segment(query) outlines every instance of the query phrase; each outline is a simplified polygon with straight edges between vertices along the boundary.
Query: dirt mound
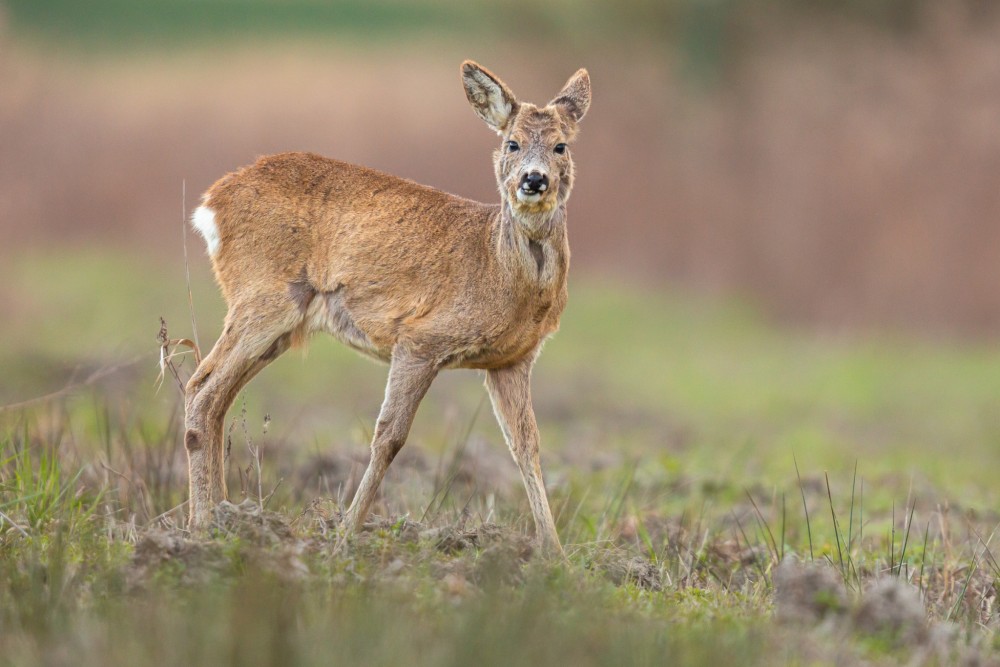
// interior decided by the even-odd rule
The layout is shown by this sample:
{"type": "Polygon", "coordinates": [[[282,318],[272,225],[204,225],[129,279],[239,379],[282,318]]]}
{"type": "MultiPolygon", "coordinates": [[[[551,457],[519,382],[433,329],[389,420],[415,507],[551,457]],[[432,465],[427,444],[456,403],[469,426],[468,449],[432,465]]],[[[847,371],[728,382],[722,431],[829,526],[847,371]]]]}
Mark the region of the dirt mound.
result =
{"type": "Polygon", "coordinates": [[[215,575],[229,568],[230,560],[219,543],[206,542],[192,539],[184,532],[155,529],[146,533],[136,546],[126,577],[128,589],[141,588],[161,577],[175,579],[182,585],[195,585],[208,582],[215,575]]]}
{"type": "MultiPolygon", "coordinates": [[[[234,576],[250,568],[282,580],[301,580],[310,575],[313,560],[329,565],[329,556],[350,561],[355,576],[385,580],[403,577],[428,565],[450,595],[461,597],[501,586],[517,586],[525,583],[525,567],[537,554],[533,538],[514,529],[490,522],[474,523],[466,512],[449,523],[431,525],[401,517],[370,516],[359,533],[344,541],[340,506],[331,499],[317,499],[297,518],[290,522],[279,514],[264,510],[250,500],[237,505],[225,501],[215,509],[212,524],[205,535],[199,536],[180,530],[151,530],[144,534],[135,551],[128,575],[130,587],[143,587],[158,580],[196,586],[214,578],[234,576]]],[[[661,591],[664,587],[658,564],[630,554],[622,548],[596,552],[590,566],[618,586],[631,584],[650,591],[661,591]]]]}
{"type": "Polygon", "coordinates": [[[211,531],[226,536],[239,538],[261,546],[279,544],[294,539],[292,530],[282,515],[262,509],[258,503],[248,499],[237,505],[224,501],[215,507],[211,531]]]}
{"type": "MultiPolygon", "coordinates": [[[[372,514],[365,522],[355,540],[365,541],[372,535],[391,535],[404,542],[424,541],[433,543],[438,551],[453,555],[464,551],[488,549],[500,545],[507,545],[520,559],[527,560],[533,553],[533,543],[531,538],[513,529],[490,522],[470,526],[470,514],[462,514],[452,523],[437,526],[410,519],[408,516],[384,517],[372,514]]],[[[306,518],[305,524],[311,526],[324,535],[339,534],[343,514],[334,499],[315,499],[302,515],[306,518]]]]}
{"type": "Polygon", "coordinates": [[[453,554],[461,551],[473,549],[482,549],[503,544],[516,545],[515,550],[519,555],[523,554],[525,558],[530,556],[532,552],[531,541],[525,535],[493,523],[484,523],[472,528],[468,528],[461,523],[430,529],[421,534],[422,538],[433,540],[438,550],[453,554]]]}
{"type": "Polygon", "coordinates": [[[862,633],[882,637],[898,645],[921,643],[928,638],[928,628],[926,612],[918,591],[914,587],[893,578],[887,578],[879,581],[866,590],[859,605],[853,615],[853,623],[856,630],[862,633]]]}
{"type": "Polygon", "coordinates": [[[517,539],[497,543],[483,549],[476,560],[472,576],[474,582],[484,588],[494,588],[500,585],[518,585],[524,582],[524,571],[523,566],[534,556],[534,548],[532,542],[522,535],[517,539]]]}
{"type": "Polygon", "coordinates": [[[606,552],[597,554],[590,567],[601,572],[616,585],[622,586],[630,583],[647,590],[658,591],[664,589],[659,567],[653,562],[642,557],[624,555],[618,551],[610,550],[606,552]]]}
{"type": "Polygon", "coordinates": [[[223,501],[215,510],[212,523],[205,538],[195,536],[187,531],[154,529],[147,532],[136,546],[126,577],[129,588],[140,588],[158,580],[175,581],[183,585],[196,585],[204,583],[219,575],[235,575],[238,571],[253,568],[283,580],[300,578],[310,573],[301,557],[309,547],[308,542],[297,537],[282,516],[263,510],[251,500],[238,505],[223,501]]]}
{"type": "Polygon", "coordinates": [[[779,565],[774,574],[775,601],[777,618],[785,622],[806,623],[815,623],[823,620],[829,616],[838,616],[848,607],[844,583],[839,574],[831,568],[817,563],[803,564],[787,558],[779,565]]]}
{"type": "Polygon", "coordinates": [[[952,644],[941,639],[949,634],[947,624],[930,625],[920,593],[914,586],[894,577],[884,577],[873,582],[861,593],[850,594],[841,573],[824,563],[800,563],[788,557],[774,572],[776,617],[780,622],[799,625],[817,625],[823,628],[875,637],[897,647],[919,647],[923,652],[937,650],[938,645],[952,644]]]}

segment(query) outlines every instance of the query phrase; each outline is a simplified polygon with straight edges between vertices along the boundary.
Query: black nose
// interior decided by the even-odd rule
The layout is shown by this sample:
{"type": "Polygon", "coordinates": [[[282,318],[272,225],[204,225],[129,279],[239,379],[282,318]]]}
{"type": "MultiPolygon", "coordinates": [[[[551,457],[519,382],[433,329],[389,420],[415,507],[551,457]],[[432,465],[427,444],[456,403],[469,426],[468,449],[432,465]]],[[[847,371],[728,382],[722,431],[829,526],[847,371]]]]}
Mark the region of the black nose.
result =
{"type": "Polygon", "coordinates": [[[525,193],[534,194],[547,190],[548,186],[548,176],[537,171],[533,171],[522,176],[520,187],[525,193]]]}

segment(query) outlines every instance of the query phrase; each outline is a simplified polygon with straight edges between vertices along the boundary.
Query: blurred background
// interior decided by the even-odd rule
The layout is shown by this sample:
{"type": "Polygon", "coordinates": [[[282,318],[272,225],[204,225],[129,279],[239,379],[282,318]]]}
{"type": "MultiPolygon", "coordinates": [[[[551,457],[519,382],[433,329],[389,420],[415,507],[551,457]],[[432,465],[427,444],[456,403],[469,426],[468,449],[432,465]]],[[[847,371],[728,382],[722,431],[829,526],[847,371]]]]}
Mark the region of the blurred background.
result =
{"type": "MultiPolygon", "coordinates": [[[[182,256],[181,215],[218,176],[271,151],[308,150],[371,166],[486,202],[496,199],[490,159],[496,140],[467,107],[457,74],[460,60],[474,58],[501,75],[521,98],[545,103],[578,66],[589,67],[595,100],[575,152],[579,175],[570,215],[575,276],[747,300],[775,319],[837,331],[901,330],[932,336],[991,336],[1000,326],[1000,9],[990,0],[635,0],[547,3],[374,0],[89,0],[3,0],[0,9],[0,259],[62,248],[119,247],[155,263],[177,266],[182,256]]],[[[200,240],[189,242],[202,265],[200,240]]]]}
{"type": "MultiPolygon", "coordinates": [[[[1,654],[61,664],[67,655],[127,655],[122,664],[141,664],[120,629],[155,612],[165,632],[136,632],[156,661],[217,645],[261,656],[285,655],[287,628],[315,626],[357,663],[355,645],[438,656],[454,625],[470,638],[457,664],[485,655],[478,646],[521,647],[529,624],[549,657],[568,645],[598,662],[610,629],[625,624],[622,642],[649,663],[686,634],[672,619],[690,617],[713,648],[789,656],[787,629],[768,641],[756,614],[770,614],[770,588],[752,583],[786,551],[839,563],[845,582],[887,572],[919,584],[933,616],[961,623],[939,637],[971,638],[996,630],[1000,567],[987,549],[1000,521],[1000,7],[996,0],[491,0],[0,0],[0,508],[43,538],[22,543],[15,530],[0,525],[1,654]],[[531,595],[482,597],[484,611],[469,617],[435,581],[463,574],[402,536],[403,517],[440,526],[492,522],[528,533],[532,522],[522,484],[475,371],[443,372],[428,392],[374,509],[395,527],[342,561],[324,557],[313,592],[334,602],[329,613],[282,588],[234,588],[237,597],[127,598],[141,606],[109,607],[127,577],[100,573],[133,553],[121,545],[156,525],[181,526],[188,492],[181,383],[193,370],[192,355],[174,358],[180,373],[159,378],[161,316],[172,338],[191,337],[207,352],[221,328],[224,309],[203,246],[185,222],[205,189],[220,176],[270,152],[307,150],[380,169],[471,198],[497,202],[491,155],[499,141],[468,106],[458,67],[468,57],[497,72],[522,99],[545,104],[580,66],[590,69],[594,99],[574,149],[578,178],[570,204],[570,300],[557,337],[545,346],[532,380],[546,485],[561,537],[582,576],[544,576],[546,594],[601,615],[552,614],[531,595]],[[589,603],[591,556],[607,545],[656,561],[666,592],[656,597],[631,587],[589,603]],[[354,629],[386,627],[398,608],[416,614],[392,618],[394,644],[354,629]],[[63,623],[70,595],[81,598],[84,623],[63,623]],[[388,607],[342,606],[385,589],[388,607]],[[37,641],[25,642],[17,630],[38,619],[37,641]],[[645,614],[663,633],[643,644],[645,614]]],[[[303,351],[284,354],[243,391],[228,415],[226,470],[230,500],[255,499],[294,524],[325,498],[346,507],[363,471],[388,371],[320,335],[303,351]]],[[[233,566],[253,574],[255,559],[234,554],[233,566]]],[[[305,643],[298,656],[328,656],[305,643]]]]}

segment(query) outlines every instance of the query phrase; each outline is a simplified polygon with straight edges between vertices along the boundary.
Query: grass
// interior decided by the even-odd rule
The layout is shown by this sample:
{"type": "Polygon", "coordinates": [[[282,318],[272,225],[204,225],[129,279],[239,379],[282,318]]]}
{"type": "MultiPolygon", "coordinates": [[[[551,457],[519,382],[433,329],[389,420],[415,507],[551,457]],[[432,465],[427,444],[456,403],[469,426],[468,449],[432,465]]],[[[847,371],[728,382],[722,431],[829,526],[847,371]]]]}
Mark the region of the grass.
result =
{"type": "MultiPolygon", "coordinates": [[[[290,352],[252,384],[230,414],[229,488],[236,507],[220,512],[209,540],[194,540],[182,530],[186,482],[176,385],[155,389],[158,316],[165,316],[173,336],[190,334],[183,270],[112,254],[77,252],[62,256],[24,256],[3,265],[2,286],[33,285],[30,302],[12,288],[0,296],[8,316],[0,324],[3,404],[54,393],[51,399],[0,412],[0,664],[187,664],[221,660],[243,664],[441,664],[496,663],[663,664],[944,664],[970,650],[994,660],[995,533],[1000,353],[991,347],[893,336],[833,337],[775,327],[742,304],[703,301],[603,284],[574,284],[562,331],[543,354],[534,383],[548,484],[568,560],[548,561],[531,552],[529,514],[517,474],[483,401],[482,381],[472,373],[446,373],[429,393],[367,530],[339,549],[338,517],[361,471],[385,372],[328,341],[315,340],[306,357],[290,352]],[[911,640],[890,622],[862,627],[873,581],[905,581],[921,597],[934,639],[911,640]],[[774,573],[787,557],[819,564],[835,577],[836,591],[814,591],[798,602],[822,611],[816,622],[789,623],[774,573]]],[[[222,309],[202,262],[192,259],[192,284],[203,346],[217,332],[222,309]]]]}

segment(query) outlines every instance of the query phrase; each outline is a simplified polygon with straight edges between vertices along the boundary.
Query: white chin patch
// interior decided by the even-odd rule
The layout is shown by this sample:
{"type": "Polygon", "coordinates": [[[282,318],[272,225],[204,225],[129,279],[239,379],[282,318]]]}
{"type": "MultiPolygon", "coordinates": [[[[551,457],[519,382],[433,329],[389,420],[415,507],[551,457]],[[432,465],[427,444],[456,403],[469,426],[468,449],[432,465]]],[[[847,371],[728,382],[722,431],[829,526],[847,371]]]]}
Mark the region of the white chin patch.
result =
{"type": "Polygon", "coordinates": [[[536,203],[543,197],[540,193],[530,194],[526,193],[519,188],[516,192],[516,197],[519,202],[531,204],[536,203]]]}
{"type": "Polygon", "coordinates": [[[206,206],[199,206],[194,212],[191,219],[192,225],[205,239],[208,254],[214,257],[220,246],[220,240],[217,226],[215,220],[215,212],[206,206]]]}

